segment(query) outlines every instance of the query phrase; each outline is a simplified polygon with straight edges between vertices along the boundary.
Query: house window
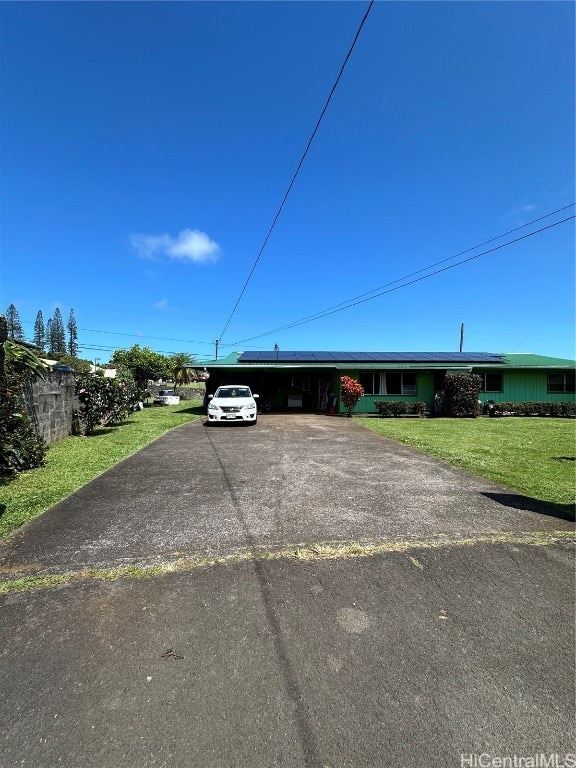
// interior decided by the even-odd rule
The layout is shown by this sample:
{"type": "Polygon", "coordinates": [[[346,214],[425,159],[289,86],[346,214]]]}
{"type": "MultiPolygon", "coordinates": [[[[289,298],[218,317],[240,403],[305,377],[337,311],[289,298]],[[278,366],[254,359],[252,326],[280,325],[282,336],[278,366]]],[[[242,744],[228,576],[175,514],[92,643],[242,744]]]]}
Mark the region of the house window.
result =
{"type": "Polygon", "coordinates": [[[481,392],[503,392],[503,378],[502,373],[496,372],[487,372],[479,374],[482,377],[481,392]]]}
{"type": "Polygon", "coordinates": [[[548,393],[575,393],[575,379],[576,377],[574,373],[552,373],[548,375],[548,393]]]}
{"type": "Polygon", "coordinates": [[[389,371],[385,372],[373,371],[362,371],[360,374],[360,382],[366,395],[370,394],[415,396],[417,393],[417,378],[415,372],[403,372],[389,371]]]}
{"type": "Polygon", "coordinates": [[[365,394],[380,394],[379,387],[379,382],[380,376],[379,372],[367,371],[360,371],[359,380],[365,394]]]}

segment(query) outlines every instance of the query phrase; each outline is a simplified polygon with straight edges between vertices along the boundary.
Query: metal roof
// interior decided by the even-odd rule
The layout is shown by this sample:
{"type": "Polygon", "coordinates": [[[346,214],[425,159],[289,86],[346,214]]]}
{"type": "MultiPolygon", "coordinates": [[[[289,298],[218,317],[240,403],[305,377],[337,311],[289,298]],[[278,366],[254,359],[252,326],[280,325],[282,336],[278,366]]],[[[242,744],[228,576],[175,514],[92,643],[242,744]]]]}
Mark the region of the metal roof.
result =
{"type": "Polygon", "coordinates": [[[237,362],[242,364],[259,363],[344,363],[435,363],[464,364],[468,363],[501,364],[503,360],[503,356],[499,354],[479,352],[468,352],[464,353],[454,352],[357,352],[323,351],[250,351],[241,353],[237,362]]]}
{"type": "Polygon", "coordinates": [[[526,353],[509,353],[502,355],[503,362],[512,367],[528,367],[532,368],[536,367],[547,368],[559,367],[566,368],[573,368],[576,364],[574,360],[565,359],[526,353]]]}

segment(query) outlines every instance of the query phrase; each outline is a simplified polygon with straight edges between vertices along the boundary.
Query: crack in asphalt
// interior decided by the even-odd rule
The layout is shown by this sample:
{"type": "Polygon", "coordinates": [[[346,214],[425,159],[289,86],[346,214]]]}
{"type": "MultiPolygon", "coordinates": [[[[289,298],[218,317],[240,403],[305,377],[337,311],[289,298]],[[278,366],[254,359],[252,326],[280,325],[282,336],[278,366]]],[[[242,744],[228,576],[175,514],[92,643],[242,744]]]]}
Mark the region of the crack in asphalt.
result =
{"type": "Polygon", "coordinates": [[[72,571],[39,568],[33,575],[17,576],[22,572],[30,574],[30,566],[15,566],[0,573],[0,594],[10,593],[63,585],[80,581],[131,579],[161,576],[170,573],[214,566],[282,559],[296,561],[363,558],[382,554],[414,552],[421,550],[473,546],[483,544],[501,544],[549,547],[559,542],[576,543],[576,531],[533,531],[522,533],[498,533],[461,539],[440,538],[424,540],[385,540],[371,543],[349,542],[328,542],[302,543],[286,549],[252,549],[240,550],[224,555],[212,555],[205,553],[180,553],[177,559],[166,560],[157,558],[151,561],[142,560],[107,568],[88,568],[72,571]]]}

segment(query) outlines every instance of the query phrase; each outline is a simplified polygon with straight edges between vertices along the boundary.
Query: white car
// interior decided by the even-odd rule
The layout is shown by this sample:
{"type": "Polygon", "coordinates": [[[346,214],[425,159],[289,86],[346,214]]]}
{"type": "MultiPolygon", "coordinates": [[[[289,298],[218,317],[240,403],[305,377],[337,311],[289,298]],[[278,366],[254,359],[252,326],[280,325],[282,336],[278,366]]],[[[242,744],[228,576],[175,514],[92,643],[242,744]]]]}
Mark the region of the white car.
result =
{"type": "Polygon", "coordinates": [[[170,389],[166,390],[159,390],[158,396],[153,399],[154,405],[178,405],[180,402],[180,397],[174,394],[174,390],[170,389]]]}
{"type": "Polygon", "coordinates": [[[214,423],[224,421],[240,421],[255,424],[257,420],[257,407],[255,399],[259,397],[258,393],[253,396],[250,388],[244,385],[226,385],[218,388],[214,395],[208,395],[208,423],[214,423]]]}

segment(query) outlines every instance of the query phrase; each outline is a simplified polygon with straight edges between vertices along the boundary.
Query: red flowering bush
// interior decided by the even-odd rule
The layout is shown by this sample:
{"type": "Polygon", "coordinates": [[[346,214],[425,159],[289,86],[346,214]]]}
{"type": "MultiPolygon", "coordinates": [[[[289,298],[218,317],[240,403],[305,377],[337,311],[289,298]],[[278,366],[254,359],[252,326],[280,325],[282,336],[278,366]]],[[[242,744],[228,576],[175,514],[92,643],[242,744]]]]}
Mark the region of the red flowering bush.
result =
{"type": "Polygon", "coordinates": [[[347,412],[347,416],[351,417],[358,401],[364,394],[364,389],[357,381],[347,376],[343,376],[341,379],[341,397],[347,412]]]}

